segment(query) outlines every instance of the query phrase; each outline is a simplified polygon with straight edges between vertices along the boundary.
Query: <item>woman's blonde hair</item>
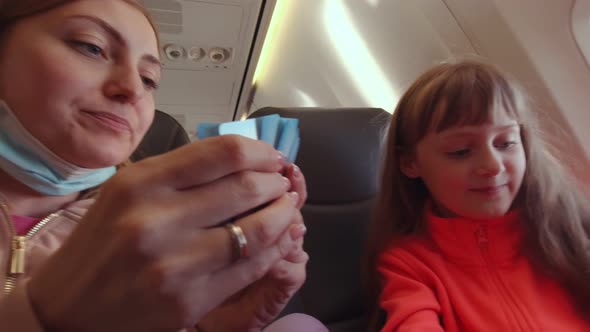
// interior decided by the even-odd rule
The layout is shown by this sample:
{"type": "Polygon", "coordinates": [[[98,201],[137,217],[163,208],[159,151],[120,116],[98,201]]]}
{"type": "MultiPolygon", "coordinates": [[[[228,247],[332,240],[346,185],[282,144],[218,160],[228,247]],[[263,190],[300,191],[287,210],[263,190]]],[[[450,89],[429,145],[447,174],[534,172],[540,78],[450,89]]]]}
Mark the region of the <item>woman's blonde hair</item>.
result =
{"type": "MultiPolygon", "coordinates": [[[[0,0],[0,38],[11,25],[20,20],[38,14],[40,14],[78,0],[0,0]]],[[[137,0],[120,0],[129,4],[139,10],[147,18],[155,33],[158,43],[158,48],[160,44],[159,38],[155,24],[149,13],[141,3],[137,0]]]]}
{"type": "MultiPolygon", "coordinates": [[[[43,13],[59,7],[80,0],[0,0],[0,44],[1,44],[4,33],[15,23],[22,19],[43,13]]],[[[158,48],[160,47],[160,41],[158,31],[153,19],[149,13],[139,0],[120,0],[129,4],[141,12],[147,19],[153,30],[157,40],[158,48]]],[[[132,160],[128,160],[116,166],[118,170],[131,164],[132,160]]]]}
{"type": "Polygon", "coordinates": [[[460,62],[440,64],[421,75],[403,95],[396,108],[391,120],[386,140],[380,192],[377,199],[375,217],[369,233],[368,265],[369,295],[372,306],[376,306],[379,289],[379,278],[376,268],[376,257],[389,244],[402,237],[423,232],[425,228],[423,214],[429,195],[428,190],[420,179],[409,179],[400,170],[400,156],[412,153],[417,143],[430,131],[441,131],[454,126],[482,124],[490,119],[494,112],[505,111],[520,124],[522,140],[526,156],[527,167],[519,193],[513,205],[522,211],[522,221],[525,228],[525,248],[536,266],[559,280],[571,293],[585,313],[589,313],[590,285],[590,210],[587,199],[576,185],[574,180],[550,151],[540,134],[535,115],[531,110],[519,85],[495,67],[484,62],[472,60],[465,60],[460,62]]]}

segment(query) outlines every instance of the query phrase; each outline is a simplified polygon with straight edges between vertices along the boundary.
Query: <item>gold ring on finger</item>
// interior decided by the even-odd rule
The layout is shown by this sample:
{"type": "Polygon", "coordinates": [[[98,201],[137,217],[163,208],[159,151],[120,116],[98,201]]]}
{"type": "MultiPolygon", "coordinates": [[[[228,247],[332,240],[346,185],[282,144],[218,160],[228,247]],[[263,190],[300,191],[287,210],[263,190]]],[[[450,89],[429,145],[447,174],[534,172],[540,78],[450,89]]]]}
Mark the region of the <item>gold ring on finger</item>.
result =
{"type": "Polygon", "coordinates": [[[229,231],[232,242],[233,259],[236,260],[247,257],[247,240],[243,231],[241,227],[229,221],[224,227],[229,231]]]}

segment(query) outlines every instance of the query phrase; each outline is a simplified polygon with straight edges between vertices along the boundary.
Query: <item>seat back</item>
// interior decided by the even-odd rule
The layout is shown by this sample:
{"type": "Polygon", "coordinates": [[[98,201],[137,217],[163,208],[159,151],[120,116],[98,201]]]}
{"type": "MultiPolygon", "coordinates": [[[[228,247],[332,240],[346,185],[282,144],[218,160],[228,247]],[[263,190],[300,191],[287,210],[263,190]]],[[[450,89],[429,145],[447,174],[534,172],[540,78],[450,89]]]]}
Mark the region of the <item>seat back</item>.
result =
{"type": "Polygon", "coordinates": [[[153,122],[136,150],[135,150],[130,159],[133,161],[138,161],[145,158],[165,153],[190,142],[190,140],[184,128],[170,115],[160,110],[156,110],[153,122]]]}
{"type": "Polygon", "coordinates": [[[313,108],[268,108],[259,109],[249,117],[257,117],[272,114],[299,119],[301,143],[296,163],[306,176],[309,199],[301,210],[308,230],[304,246],[310,257],[307,269],[307,280],[286,311],[301,312],[311,315],[320,320],[333,331],[366,331],[361,279],[361,257],[364,252],[366,233],[377,189],[382,133],[388,123],[390,115],[382,109],[370,108],[349,108],[335,109],[313,108]]]}

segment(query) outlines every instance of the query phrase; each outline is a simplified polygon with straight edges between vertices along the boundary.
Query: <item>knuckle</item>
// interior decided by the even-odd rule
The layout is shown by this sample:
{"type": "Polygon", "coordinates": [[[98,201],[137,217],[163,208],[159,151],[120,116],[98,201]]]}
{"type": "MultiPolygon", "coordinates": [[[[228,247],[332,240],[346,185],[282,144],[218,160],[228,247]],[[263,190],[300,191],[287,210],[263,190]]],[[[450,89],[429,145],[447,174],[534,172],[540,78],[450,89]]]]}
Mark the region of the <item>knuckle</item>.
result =
{"type": "Polygon", "coordinates": [[[269,267],[267,263],[263,260],[256,260],[254,261],[253,262],[252,267],[249,274],[248,275],[248,282],[251,283],[260,279],[264,277],[268,271],[269,267]]]}
{"type": "Polygon", "coordinates": [[[144,258],[155,258],[158,254],[157,245],[155,242],[155,237],[148,224],[145,220],[131,217],[127,218],[123,217],[121,222],[116,223],[114,227],[114,232],[123,242],[129,253],[144,258]]]}
{"type": "Polygon", "coordinates": [[[287,235],[283,240],[279,242],[278,247],[280,257],[286,257],[292,250],[296,249],[296,243],[290,240],[289,235],[287,235]]]}
{"type": "Polygon", "coordinates": [[[254,226],[255,236],[257,241],[264,247],[269,246],[274,241],[273,235],[272,228],[270,224],[261,219],[256,219],[254,226]]]}
{"type": "Polygon", "coordinates": [[[302,287],[305,282],[307,278],[307,274],[305,269],[303,268],[301,269],[300,269],[296,276],[296,288],[298,289],[302,287]]]}
{"type": "Polygon", "coordinates": [[[125,221],[127,222],[121,222],[116,224],[114,231],[117,234],[121,237],[131,251],[137,253],[143,253],[143,245],[142,247],[144,230],[143,224],[136,222],[125,221]]]}
{"type": "Polygon", "coordinates": [[[284,264],[278,264],[277,266],[273,267],[273,272],[272,270],[273,276],[277,276],[277,279],[284,279],[291,278],[291,280],[294,276],[292,271],[286,268],[284,264]]]}
{"type": "Polygon", "coordinates": [[[302,206],[306,203],[308,196],[308,194],[306,190],[305,190],[300,193],[300,205],[302,206]]]}
{"type": "Polygon", "coordinates": [[[188,326],[196,324],[194,317],[193,311],[191,307],[190,302],[191,302],[183,292],[179,292],[174,298],[173,306],[175,313],[176,321],[183,326],[188,326]]]}
{"type": "Polygon", "coordinates": [[[310,257],[308,256],[310,255],[305,252],[302,253],[302,258],[301,260],[303,268],[303,272],[305,277],[307,276],[307,269],[306,271],[305,267],[309,261],[310,257]]]}
{"type": "Polygon", "coordinates": [[[292,220],[293,220],[293,223],[304,223],[304,219],[302,214],[300,210],[295,210],[294,216],[292,220]]]}
{"type": "Polygon", "coordinates": [[[147,278],[149,281],[149,286],[154,290],[161,296],[166,299],[172,298],[170,295],[171,293],[167,286],[168,284],[167,280],[169,275],[168,271],[159,264],[153,264],[146,269],[147,273],[147,278]]]}
{"type": "Polygon", "coordinates": [[[194,324],[192,312],[190,308],[189,302],[181,292],[177,292],[176,294],[167,296],[164,302],[171,310],[171,323],[175,325],[172,326],[190,326],[190,324],[194,324]]]}
{"type": "Polygon", "coordinates": [[[238,135],[225,135],[220,139],[222,146],[222,151],[226,152],[229,163],[236,168],[240,169],[246,164],[248,157],[246,150],[246,146],[245,138],[238,135]]]}
{"type": "Polygon", "coordinates": [[[151,292],[155,292],[157,295],[158,301],[163,307],[167,308],[169,319],[169,323],[177,326],[191,321],[192,312],[191,314],[190,302],[185,291],[176,280],[174,272],[160,264],[152,264],[148,270],[148,279],[150,282],[151,292]]]}
{"type": "Polygon", "coordinates": [[[263,189],[260,183],[256,178],[255,174],[252,172],[246,171],[248,172],[242,172],[238,173],[237,178],[238,187],[242,190],[238,191],[244,193],[247,198],[258,201],[263,195],[263,189]]]}

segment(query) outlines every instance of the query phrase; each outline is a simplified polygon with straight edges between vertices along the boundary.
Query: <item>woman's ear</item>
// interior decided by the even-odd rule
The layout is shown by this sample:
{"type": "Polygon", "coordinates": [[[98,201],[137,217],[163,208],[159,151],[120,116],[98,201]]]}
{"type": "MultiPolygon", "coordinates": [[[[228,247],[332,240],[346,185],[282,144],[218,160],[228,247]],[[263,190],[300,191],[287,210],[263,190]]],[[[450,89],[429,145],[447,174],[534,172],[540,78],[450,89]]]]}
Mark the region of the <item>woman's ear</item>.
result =
{"type": "Polygon", "coordinates": [[[414,156],[405,155],[401,157],[400,162],[400,169],[403,174],[407,177],[413,179],[419,178],[420,176],[419,168],[417,162],[414,157],[414,156]]]}

